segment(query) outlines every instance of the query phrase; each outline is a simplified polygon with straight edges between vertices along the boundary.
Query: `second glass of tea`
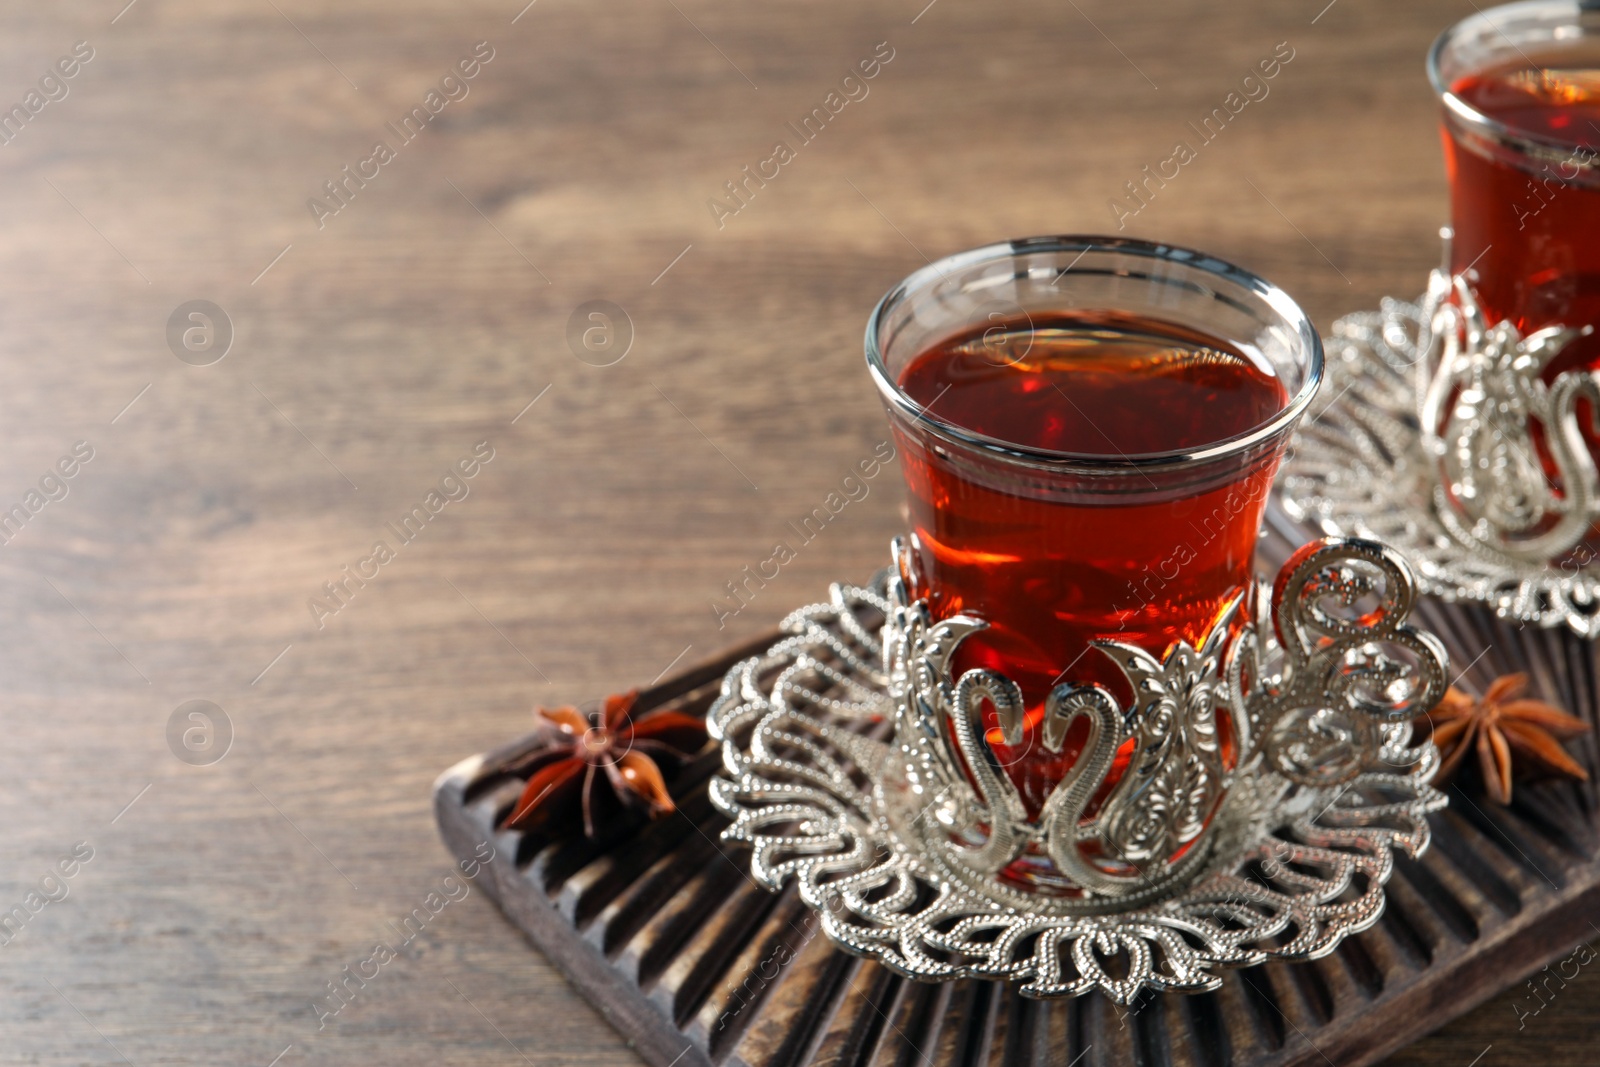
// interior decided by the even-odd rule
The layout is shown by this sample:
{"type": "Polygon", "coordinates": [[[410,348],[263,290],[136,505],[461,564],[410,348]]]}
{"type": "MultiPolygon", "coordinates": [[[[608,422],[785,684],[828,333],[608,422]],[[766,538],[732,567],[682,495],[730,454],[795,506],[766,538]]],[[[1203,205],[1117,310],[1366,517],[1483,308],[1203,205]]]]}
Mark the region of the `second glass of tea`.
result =
{"type": "MultiPolygon", "coordinates": [[[[1578,0],[1538,0],[1481,10],[1442,33],[1428,56],[1428,73],[1442,106],[1445,162],[1451,192],[1452,272],[1467,272],[1489,326],[1509,318],[1524,336],[1549,325],[1600,325],[1600,10],[1578,0]]],[[[1600,333],[1576,340],[1545,373],[1549,378],[1567,368],[1600,364],[1600,333]]]]}
{"type": "MultiPolygon", "coordinates": [[[[912,599],[925,598],[935,620],[963,613],[989,623],[958,646],[954,674],[982,666],[1016,681],[1027,706],[1023,742],[1005,746],[997,722],[985,715],[986,738],[1034,817],[1076,759],[1083,740],[1069,735],[1059,752],[1048,752],[1039,739],[1045,698],[1060,683],[1103,685],[1128,708],[1134,697],[1119,670],[1091,642],[1125,641],[1161,659],[1181,640],[1198,649],[1236,599],[1245,598],[1225,638],[1254,618],[1253,558],[1268,492],[1287,441],[1322,379],[1322,343],[1306,315],[1283,291],[1246,270],[1200,252],[1125,238],[1064,236],[1023,239],[958,254],[915,272],[886,296],[868,322],[867,360],[889,414],[908,490],[910,530],[903,574],[912,599]]],[[[1235,760],[1230,723],[1219,725],[1225,757],[1235,760]]]]}

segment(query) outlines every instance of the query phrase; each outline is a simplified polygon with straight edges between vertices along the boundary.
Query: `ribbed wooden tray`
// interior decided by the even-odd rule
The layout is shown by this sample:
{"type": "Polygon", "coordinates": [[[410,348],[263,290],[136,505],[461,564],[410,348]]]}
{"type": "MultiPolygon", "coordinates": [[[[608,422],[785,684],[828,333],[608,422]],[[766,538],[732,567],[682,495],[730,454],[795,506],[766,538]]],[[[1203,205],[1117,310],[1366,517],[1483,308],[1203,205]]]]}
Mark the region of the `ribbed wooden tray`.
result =
{"type": "MultiPolygon", "coordinates": [[[[1450,807],[1433,818],[1433,846],[1418,862],[1399,858],[1382,921],[1325,960],[1231,971],[1216,993],[1150,996],[1130,1010],[1098,995],[1068,1001],[1034,1002],[997,983],[916,984],[831,947],[791,890],[770,894],[749,880],[743,851],[718,839],[726,821],[710,806],[705,785],[721,762],[713,749],[682,770],[672,784],[679,814],[611,840],[537,839],[496,830],[524,783],[509,771],[532,747],[526,737],[456,765],[435,784],[436,813],[446,844],[460,859],[470,858],[481,841],[494,841],[500,857],[480,881],[509,917],[656,1067],[799,1067],[981,1067],[985,1065],[1100,1067],[1269,1067],[1370,1064],[1529,975],[1594,935],[1588,920],[1600,911],[1596,783],[1519,784],[1509,810],[1453,788],[1450,807]]],[[[1595,649],[1561,632],[1511,628],[1482,609],[1428,602],[1419,607],[1420,620],[1445,641],[1465,687],[1479,691],[1497,674],[1526,669],[1540,693],[1597,725],[1595,649]]],[[[770,637],[664,681],[641,695],[640,711],[666,706],[703,714],[728,667],[770,643],[770,637]]],[[[1593,734],[1569,746],[1590,771],[1600,766],[1593,734]]],[[[1263,559],[1273,565],[1287,553],[1288,536],[1263,538],[1263,559]]]]}

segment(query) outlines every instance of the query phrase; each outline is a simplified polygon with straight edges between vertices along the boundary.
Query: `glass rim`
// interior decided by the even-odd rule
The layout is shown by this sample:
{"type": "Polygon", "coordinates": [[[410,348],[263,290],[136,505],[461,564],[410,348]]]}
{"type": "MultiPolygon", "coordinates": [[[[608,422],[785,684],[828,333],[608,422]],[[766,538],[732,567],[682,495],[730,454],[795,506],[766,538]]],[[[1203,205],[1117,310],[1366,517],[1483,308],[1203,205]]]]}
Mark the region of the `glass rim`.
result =
{"type": "Polygon", "coordinates": [[[1302,416],[1323,381],[1324,353],[1321,338],[1306,314],[1284,290],[1249,271],[1206,253],[1175,245],[1130,238],[1089,235],[1051,235],[1000,242],[956,253],[930,263],[907,276],[882,297],[868,319],[864,342],[868,369],[886,404],[915,424],[954,444],[1022,465],[1072,473],[1116,475],[1185,467],[1245,453],[1285,434],[1302,416]],[[950,271],[1041,253],[1078,253],[1080,259],[1100,251],[1177,264],[1219,278],[1257,295],[1295,333],[1305,351],[1304,378],[1296,392],[1274,416],[1244,433],[1195,448],[1117,455],[1067,452],[1026,446],[978,433],[931,414],[889,376],[880,343],[880,331],[888,314],[909,295],[943,279],[950,271]]]}
{"type": "MultiPolygon", "coordinates": [[[[1448,49],[1470,30],[1490,29],[1503,35],[1499,21],[1510,15],[1542,13],[1553,18],[1560,17],[1576,20],[1589,10],[1581,0],[1519,0],[1515,2],[1479,10],[1453,24],[1440,33],[1429,49],[1426,60],[1426,70],[1431,86],[1448,113],[1477,132],[1507,147],[1534,155],[1545,155],[1554,150],[1569,154],[1584,146],[1578,142],[1517,129],[1480,111],[1455,94],[1443,76],[1442,61],[1448,49]]],[[[1521,49],[1513,43],[1511,47],[1520,53],[1521,49]]],[[[1550,41],[1559,40],[1552,34],[1550,41]]]]}

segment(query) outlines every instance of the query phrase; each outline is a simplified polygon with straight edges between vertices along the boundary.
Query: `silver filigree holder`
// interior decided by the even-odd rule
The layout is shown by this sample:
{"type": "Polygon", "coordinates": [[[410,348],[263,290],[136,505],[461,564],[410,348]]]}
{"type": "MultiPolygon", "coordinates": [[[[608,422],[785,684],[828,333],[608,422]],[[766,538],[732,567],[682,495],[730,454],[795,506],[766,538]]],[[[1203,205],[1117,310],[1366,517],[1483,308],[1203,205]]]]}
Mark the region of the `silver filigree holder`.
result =
{"type": "Polygon", "coordinates": [[[1144,989],[1198,991],[1216,988],[1218,967],[1320,957],[1379,918],[1395,851],[1415,856],[1428,846],[1427,814],[1446,802],[1428,783],[1439,759],[1431,742],[1412,745],[1412,717],[1436,704],[1445,689],[1445,653],[1437,640],[1407,623],[1415,587],[1403,558],[1371,541],[1328,540],[1303,547],[1253,598],[1240,597],[1199,648],[1179,642],[1160,660],[1132,644],[1098,642],[1135,695],[1128,707],[1100,686],[1063,684],[1051,691],[1031,737],[1059,752],[1081,718],[1086,739],[1068,771],[1032,820],[987,740],[981,713],[987,706],[1009,746],[1025,740],[1023,699],[1013,681],[982,668],[953,677],[951,655],[984,622],[962,615],[934,623],[924,601],[910,602],[898,576],[871,588],[835,585],[829,602],[800,609],[783,622],[788,637],[730,670],[708,719],[723,747],[726,775],[712,783],[713,802],[734,820],[723,836],[750,844],[752,876],[774,890],[791,877],[835,944],[918,980],[982,978],[1017,981],[1027,997],[1071,996],[1097,989],[1126,1004],[1144,989]],[[1109,790],[1101,789],[1119,749],[1129,757],[1109,790]],[[1233,621],[1247,599],[1260,609],[1248,624],[1233,621]]]}
{"type": "Polygon", "coordinates": [[[1600,517],[1600,478],[1581,431],[1579,401],[1587,401],[1594,418],[1600,419],[1600,375],[1586,370],[1566,370],[1547,383],[1541,376],[1565,347],[1593,328],[1546,327],[1524,338],[1509,320],[1488,327],[1468,278],[1432,271],[1427,291],[1416,304],[1385,298],[1379,309],[1339,318],[1327,343],[1327,390],[1337,398],[1329,410],[1304,424],[1278,479],[1280,499],[1289,516],[1331,535],[1375,538],[1400,550],[1415,566],[1422,589],[1448,600],[1479,600],[1514,622],[1567,627],[1589,640],[1600,636],[1600,565],[1587,537],[1600,517]]]}

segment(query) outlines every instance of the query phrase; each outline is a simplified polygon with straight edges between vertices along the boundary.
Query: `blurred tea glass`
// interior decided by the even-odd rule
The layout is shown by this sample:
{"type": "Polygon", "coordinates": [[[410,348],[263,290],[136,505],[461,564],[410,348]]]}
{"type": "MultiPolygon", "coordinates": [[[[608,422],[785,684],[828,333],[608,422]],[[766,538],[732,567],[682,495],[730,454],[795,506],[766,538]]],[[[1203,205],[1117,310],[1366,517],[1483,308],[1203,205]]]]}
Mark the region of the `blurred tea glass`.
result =
{"type": "MultiPolygon", "coordinates": [[[[1476,296],[1490,324],[1510,318],[1523,335],[1553,324],[1580,326],[1600,321],[1600,132],[1600,10],[1587,11],[1574,0],[1537,0],[1487,9],[1465,19],[1440,35],[1429,54],[1428,73],[1442,104],[1444,153],[1451,194],[1452,271],[1473,271],[1476,296]]],[[[1591,365],[1600,349],[1600,338],[1591,337],[1571,346],[1567,365],[1591,365]]]]}

